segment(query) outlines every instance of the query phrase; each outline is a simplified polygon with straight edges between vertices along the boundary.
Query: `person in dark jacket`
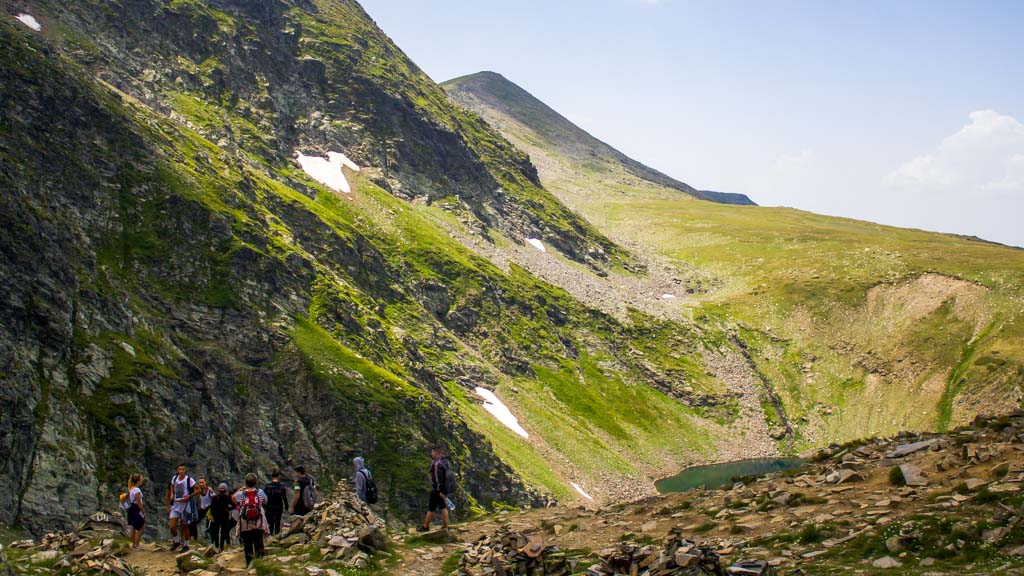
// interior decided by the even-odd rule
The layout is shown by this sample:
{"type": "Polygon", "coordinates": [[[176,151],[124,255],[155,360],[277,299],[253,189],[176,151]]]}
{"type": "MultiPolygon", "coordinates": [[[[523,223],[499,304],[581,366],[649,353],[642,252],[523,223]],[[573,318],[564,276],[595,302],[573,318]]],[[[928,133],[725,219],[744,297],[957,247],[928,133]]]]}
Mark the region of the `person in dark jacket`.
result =
{"type": "Polygon", "coordinates": [[[431,488],[428,503],[428,511],[423,525],[416,529],[421,532],[428,531],[436,512],[440,511],[443,527],[446,531],[449,526],[449,510],[447,506],[446,497],[449,491],[455,487],[448,486],[449,472],[451,468],[449,462],[445,456],[442,448],[438,444],[431,447],[432,462],[428,473],[431,488]]]}
{"type": "Polygon", "coordinates": [[[284,511],[287,507],[288,503],[285,485],[280,480],[280,474],[279,469],[275,468],[271,470],[271,482],[265,485],[264,489],[267,499],[265,509],[269,532],[270,535],[275,535],[279,533],[281,529],[281,522],[284,511]]]}
{"type": "Polygon", "coordinates": [[[234,522],[231,516],[231,512],[236,507],[229,493],[227,484],[223,483],[219,485],[217,494],[211,498],[210,513],[212,519],[211,528],[212,544],[222,551],[231,544],[231,531],[234,526],[234,522]]]}

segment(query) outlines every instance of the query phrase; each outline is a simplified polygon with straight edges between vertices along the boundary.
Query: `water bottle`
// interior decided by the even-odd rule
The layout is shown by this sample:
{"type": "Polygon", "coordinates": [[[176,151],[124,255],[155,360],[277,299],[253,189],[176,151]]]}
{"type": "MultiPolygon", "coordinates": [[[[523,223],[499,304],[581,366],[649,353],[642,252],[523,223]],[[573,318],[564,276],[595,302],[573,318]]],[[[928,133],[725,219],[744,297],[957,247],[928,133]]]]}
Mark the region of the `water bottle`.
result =
{"type": "Polygon", "coordinates": [[[450,511],[454,511],[456,507],[454,502],[446,496],[444,499],[446,505],[449,510],[450,511]]]}

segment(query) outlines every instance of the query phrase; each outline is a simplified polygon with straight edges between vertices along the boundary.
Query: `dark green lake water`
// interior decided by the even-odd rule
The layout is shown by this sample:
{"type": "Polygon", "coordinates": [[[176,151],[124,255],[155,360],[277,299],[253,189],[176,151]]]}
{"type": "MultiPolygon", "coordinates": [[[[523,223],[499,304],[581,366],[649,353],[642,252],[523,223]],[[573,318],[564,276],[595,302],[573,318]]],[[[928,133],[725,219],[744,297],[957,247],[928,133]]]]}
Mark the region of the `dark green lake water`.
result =
{"type": "Polygon", "coordinates": [[[768,459],[754,459],[691,467],[672,477],[666,478],[656,482],[656,488],[661,494],[676,492],[680,492],[703,486],[708,489],[715,489],[725,485],[731,485],[735,477],[765,474],[771,472],[776,472],[801,466],[805,461],[798,458],[772,458],[768,459]]]}

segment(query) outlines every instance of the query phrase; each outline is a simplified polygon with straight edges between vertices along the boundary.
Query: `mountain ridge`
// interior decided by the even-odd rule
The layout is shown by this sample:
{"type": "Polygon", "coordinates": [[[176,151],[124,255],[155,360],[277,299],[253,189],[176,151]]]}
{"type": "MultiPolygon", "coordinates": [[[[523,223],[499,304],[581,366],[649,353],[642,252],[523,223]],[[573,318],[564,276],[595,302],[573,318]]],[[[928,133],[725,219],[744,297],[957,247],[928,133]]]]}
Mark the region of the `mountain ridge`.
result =
{"type": "Polygon", "coordinates": [[[484,71],[447,80],[440,84],[455,101],[471,109],[481,109],[467,101],[471,98],[477,98],[492,106],[497,106],[505,113],[531,127],[557,147],[570,153],[580,157],[586,156],[621,165],[634,176],[683,193],[696,198],[725,204],[757,205],[744,194],[717,192],[697,189],[631,158],[587,132],[513,82],[496,72],[484,71]]]}

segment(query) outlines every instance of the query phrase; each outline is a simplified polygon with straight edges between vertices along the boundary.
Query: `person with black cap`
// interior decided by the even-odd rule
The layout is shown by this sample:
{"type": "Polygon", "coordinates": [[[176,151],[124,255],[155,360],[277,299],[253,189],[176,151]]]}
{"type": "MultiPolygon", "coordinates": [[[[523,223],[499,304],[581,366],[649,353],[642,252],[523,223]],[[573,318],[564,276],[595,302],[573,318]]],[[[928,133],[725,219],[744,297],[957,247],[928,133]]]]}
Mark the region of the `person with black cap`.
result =
{"type": "Polygon", "coordinates": [[[213,545],[223,551],[231,542],[231,533],[234,523],[231,517],[231,511],[236,507],[229,493],[228,484],[221,483],[216,494],[211,498],[210,513],[212,520],[210,531],[213,545]]]}

